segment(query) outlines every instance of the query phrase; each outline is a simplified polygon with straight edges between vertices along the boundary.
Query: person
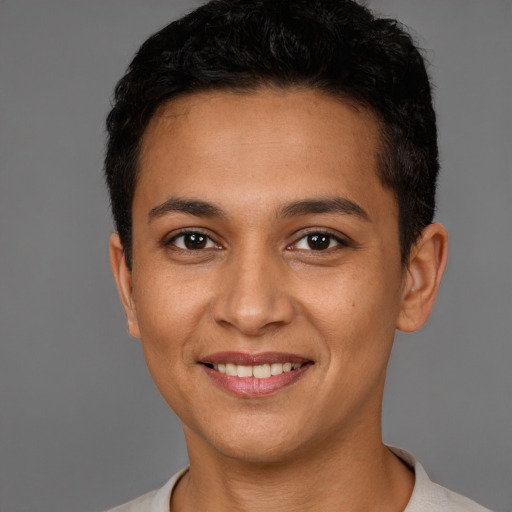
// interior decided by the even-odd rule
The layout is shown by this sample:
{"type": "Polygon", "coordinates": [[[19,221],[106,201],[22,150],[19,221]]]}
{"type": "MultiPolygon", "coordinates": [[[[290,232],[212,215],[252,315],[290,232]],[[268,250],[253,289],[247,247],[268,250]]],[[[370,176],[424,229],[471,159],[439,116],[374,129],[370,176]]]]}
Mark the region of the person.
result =
{"type": "Polygon", "coordinates": [[[483,507],[430,481],[422,467],[408,452],[382,444],[381,415],[386,369],[396,329],[409,332],[419,329],[430,315],[447,259],[448,236],[443,225],[433,222],[438,161],[436,123],[424,61],[409,35],[396,21],[377,18],[365,7],[352,0],[213,0],[156,33],[144,43],[115,89],[115,102],[107,120],[108,142],[105,167],[116,231],[110,238],[111,265],[132,337],[140,338],[147,366],[161,394],[182,421],[190,464],[162,487],[113,510],[117,512],[306,510],[311,511],[485,511],[483,507]]]}

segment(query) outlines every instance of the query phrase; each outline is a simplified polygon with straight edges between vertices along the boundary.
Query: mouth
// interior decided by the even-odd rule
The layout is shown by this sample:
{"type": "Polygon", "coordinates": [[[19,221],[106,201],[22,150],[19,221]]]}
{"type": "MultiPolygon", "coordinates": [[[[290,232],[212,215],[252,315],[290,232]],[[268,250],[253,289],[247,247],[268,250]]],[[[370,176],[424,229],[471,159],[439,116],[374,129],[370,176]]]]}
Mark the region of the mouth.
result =
{"type": "Polygon", "coordinates": [[[275,353],[246,354],[233,352],[213,354],[204,358],[200,363],[207,375],[225,390],[235,395],[247,397],[256,397],[276,392],[296,382],[314,363],[311,361],[293,354],[275,353]]]}
{"type": "Polygon", "coordinates": [[[222,374],[235,377],[244,378],[253,377],[257,379],[263,379],[268,378],[292,371],[297,370],[303,366],[299,363],[284,362],[286,363],[277,363],[256,365],[254,366],[238,365],[233,363],[221,364],[215,364],[206,363],[206,366],[222,374]]]}

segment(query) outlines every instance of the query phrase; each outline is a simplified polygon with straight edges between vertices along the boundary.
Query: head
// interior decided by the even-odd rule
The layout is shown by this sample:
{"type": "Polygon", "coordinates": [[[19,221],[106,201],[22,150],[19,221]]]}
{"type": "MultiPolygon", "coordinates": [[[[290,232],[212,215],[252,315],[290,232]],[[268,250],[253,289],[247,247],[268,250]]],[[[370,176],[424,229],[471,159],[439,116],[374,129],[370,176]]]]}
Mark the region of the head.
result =
{"type": "Polygon", "coordinates": [[[213,1],[160,31],[144,43],[116,90],[116,102],[108,119],[109,139],[106,168],[118,233],[111,237],[111,261],[132,336],[140,338],[148,367],[160,391],[184,423],[191,459],[215,453],[250,461],[281,461],[292,454],[325,454],[348,439],[367,449],[380,441],[380,411],[387,364],[396,328],[409,331],[419,328],[430,314],[446,258],[446,234],[432,221],[437,160],[435,122],[424,63],[408,36],[394,22],[376,19],[365,9],[352,1],[289,1],[213,1]]]}
{"type": "Polygon", "coordinates": [[[162,106],[182,96],[207,91],[225,90],[247,92],[263,88],[315,90],[346,101],[372,112],[380,126],[377,173],[381,183],[393,193],[397,205],[402,265],[406,265],[410,249],[424,228],[432,222],[435,209],[435,190],[439,165],[435,116],[432,106],[429,82],[423,59],[407,33],[393,20],[375,18],[369,10],[351,0],[290,1],[214,0],[159,31],[144,43],[116,88],[114,105],[108,117],[107,125],[109,137],[105,168],[115,224],[123,245],[128,266],[132,264],[132,204],[137,183],[142,138],[151,119],[162,106]]]}

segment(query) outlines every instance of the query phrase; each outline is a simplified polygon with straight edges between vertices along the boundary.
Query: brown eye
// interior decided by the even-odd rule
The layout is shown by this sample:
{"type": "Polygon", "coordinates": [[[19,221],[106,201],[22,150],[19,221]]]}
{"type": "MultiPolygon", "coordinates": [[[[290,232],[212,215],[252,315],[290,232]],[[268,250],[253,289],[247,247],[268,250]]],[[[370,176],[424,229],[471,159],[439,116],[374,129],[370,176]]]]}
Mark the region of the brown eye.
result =
{"type": "Polygon", "coordinates": [[[310,249],[315,250],[324,250],[330,247],[331,241],[333,237],[329,235],[323,234],[313,234],[307,236],[307,243],[310,249]]]}
{"type": "Polygon", "coordinates": [[[319,232],[311,232],[303,236],[294,243],[291,247],[304,251],[314,251],[319,252],[328,250],[341,249],[349,246],[349,244],[342,238],[330,233],[318,231],[319,232]]]}
{"type": "Polygon", "coordinates": [[[176,236],[170,241],[170,246],[171,244],[180,249],[187,250],[199,250],[212,248],[216,247],[216,245],[211,238],[204,234],[199,232],[190,232],[188,233],[183,233],[176,236]]]}
{"type": "Polygon", "coordinates": [[[207,241],[207,237],[198,233],[193,233],[184,235],[184,244],[187,249],[193,250],[202,249],[206,247],[207,241]]]}

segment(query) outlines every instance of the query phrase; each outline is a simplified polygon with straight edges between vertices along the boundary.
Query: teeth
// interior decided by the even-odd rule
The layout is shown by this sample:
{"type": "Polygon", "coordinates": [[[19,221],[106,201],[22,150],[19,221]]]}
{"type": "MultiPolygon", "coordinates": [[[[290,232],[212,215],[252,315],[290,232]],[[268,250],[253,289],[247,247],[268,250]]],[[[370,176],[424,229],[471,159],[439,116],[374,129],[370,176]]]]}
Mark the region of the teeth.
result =
{"type": "Polygon", "coordinates": [[[279,363],[273,363],[270,367],[270,371],[271,375],[278,375],[282,373],[283,373],[283,364],[279,363]]]}
{"type": "Polygon", "coordinates": [[[301,367],[302,363],[291,363],[288,362],[284,363],[280,363],[266,364],[251,366],[238,365],[230,363],[224,364],[213,365],[213,368],[220,373],[230,376],[235,376],[243,378],[252,377],[260,379],[267,378],[295,370],[301,367]]]}
{"type": "Polygon", "coordinates": [[[240,377],[251,377],[253,374],[253,367],[251,366],[246,366],[238,365],[237,368],[237,376],[240,377]]]}
{"type": "Polygon", "coordinates": [[[254,366],[252,369],[252,373],[254,377],[259,378],[267,378],[271,376],[271,372],[270,365],[268,364],[264,364],[262,365],[254,366]]]}
{"type": "Polygon", "coordinates": [[[237,376],[237,365],[231,364],[227,363],[229,364],[226,364],[226,374],[229,376],[237,376]]]}

